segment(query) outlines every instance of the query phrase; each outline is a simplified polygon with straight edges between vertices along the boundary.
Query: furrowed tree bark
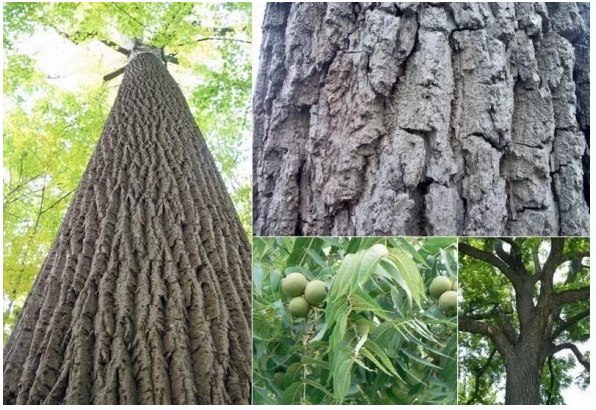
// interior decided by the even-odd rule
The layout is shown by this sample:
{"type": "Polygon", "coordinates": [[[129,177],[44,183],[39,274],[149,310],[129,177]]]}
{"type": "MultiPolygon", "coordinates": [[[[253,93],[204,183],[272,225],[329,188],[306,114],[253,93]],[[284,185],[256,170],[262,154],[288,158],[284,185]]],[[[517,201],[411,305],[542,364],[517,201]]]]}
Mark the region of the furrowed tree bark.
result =
{"type": "Polygon", "coordinates": [[[257,235],[392,235],[577,236],[589,233],[589,4],[577,3],[397,3],[269,3],[265,12],[260,64],[254,99],[254,229],[257,235]]]}
{"type": "Polygon", "coordinates": [[[535,405],[540,404],[540,390],[541,370],[536,363],[528,362],[528,360],[522,360],[511,370],[507,371],[506,381],[505,404],[526,405],[535,405]]]}
{"type": "Polygon", "coordinates": [[[132,54],[115,102],[100,139],[47,258],[37,277],[20,317],[4,349],[4,404],[249,404],[251,371],[251,279],[249,243],[212,158],[179,88],[157,56],[142,50],[132,54]]]}

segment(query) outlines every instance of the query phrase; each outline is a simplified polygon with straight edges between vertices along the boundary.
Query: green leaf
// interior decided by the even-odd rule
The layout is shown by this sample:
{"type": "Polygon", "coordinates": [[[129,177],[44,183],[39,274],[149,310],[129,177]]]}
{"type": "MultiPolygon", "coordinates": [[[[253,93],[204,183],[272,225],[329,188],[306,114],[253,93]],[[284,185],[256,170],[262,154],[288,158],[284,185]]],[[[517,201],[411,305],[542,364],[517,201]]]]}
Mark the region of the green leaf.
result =
{"type": "Polygon", "coordinates": [[[339,364],[336,373],[335,371],[333,379],[334,393],[334,397],[341,403],[345,397],[350,387],[351,381],[351,372],[354,361],[353,358],[348,358],[339,364]]]}
{"type": "Polygon", "coordinates": [[[374,269],[378,262],[384,257],[390,253],[385,246],[381,244],[375,244],[369,248],[364,251],[359,251],[364,253],[362,253],[360,265],[359,270],[357,273],[358,283],[361,286],[368,280],[374,271],[374,269]]]}
{"type": "Polygon", "coordinates": [[[300,404],[300,398],[303,391],[303,382],[295,382],[285,389],[283,396],[282,404],[285,405],[300,404]]]}
{"type": "Polygon", "coordinates": [[[359,351],[367,340],[368,338],[369,328],[367,325],[363,325],[358,328],[358,331],[360,335],[360,338],[355,348],[354,352],[355,356],[357,356],[359,351]]]}
{"type": "Polygon", "coordinates": [[[284,377],[284,385],[289,386],[294,383],[300,380],[301,375],[303,370],[303,366],[301,362],[297,362],[290,365],[285,372],[284,377]]]}
{"type": "Polygon", "coordinates": [[[424,266],[428,268],[430,268],[430,267],[426,261],[409,241],[409,240],[405,238],[399,237],[400,238],[396,238],[396,240],[406,251],[412,255],[413,259],[424,266]]]}
{"type": "Polygon", "coordinates": [[[321,360],[314,359],[306,356],[305,356],[303,357],[302,358],[302,363],[314,365],[324,369],[329,369],[329,364],[321,360]]]}
{"type": "Polygon", "coordinates": [[[349,298],[349,301],[351,306],[354,311],[364,311],[371,312],[380,317],[389,320],[389,318],[386,313],[376,301],[366,293],[360,290],[356,290],[349,298]]]}
{"type": "Polygon", "coordinates": [[[386,353],[386,352],[373,341],[369,340],[365,343],[365,347],[371,351],[392,374],[399,378],[398,374],[386,353]]]}
{"type": "Polygon", "coordinates": [[[362,347],[359,352],[372,362],[383,372],[389,376],[394,377],[395,375],[390,372],[378,359],[378,358],[373,355],[366,347],[362,347]]]}
{"type": "Polygon", "coordinates": [[[302,382],[315,388],[321,391],[327,395],[328,396],[332,396],[334,395],[330,392],[324,387],[319,383],[315,381],[308,378],[304,378],[303,380],[302,378],[302,382]]]}
{"type": "Polygon", "coordinates": [[[393,279],[405,292],[408,299],[409,305],[411,308],[412,304],[412,291],[392,261],[386,260],[382,260],[376,268],[377,274],[380,276],[393,279]]]}
{"type": "Polygon", "coordinates": [[[322,242],[319,238],[313,237],[299,237],[295,239],[290,255],[287,260],[286,266],[302,266],[306,264],[309,260],[310,256],[307,250],[317,251],[321,249],[322,242]]]}
{"type": "Polygon", "coordinates": [[[357,271],[359,264],[359,259],[356,254],[347,254],[343,260],[331,286],[330,293],[330,301],[335,302],[341,297],[347,295],[350,285],[352,277],[357,271]]]}
{"type": "Polygon", "coordinates": [[[412,259],[399,248],[391,248],[391,259],[397,268],[398,272],[408,288],[410,289],[413,299],[420,307],[422,300],[426,300],[424,284],[421,275],[412,259]]]}
{"type": "Polygon", "coordinates": [[[409,352],[408,350],[404,349],[404,350],[400,352],[404,354],[407,356],[417,362],[429,367],[439,369],[441,368],[437,366],[413,353],[409,352]]]}

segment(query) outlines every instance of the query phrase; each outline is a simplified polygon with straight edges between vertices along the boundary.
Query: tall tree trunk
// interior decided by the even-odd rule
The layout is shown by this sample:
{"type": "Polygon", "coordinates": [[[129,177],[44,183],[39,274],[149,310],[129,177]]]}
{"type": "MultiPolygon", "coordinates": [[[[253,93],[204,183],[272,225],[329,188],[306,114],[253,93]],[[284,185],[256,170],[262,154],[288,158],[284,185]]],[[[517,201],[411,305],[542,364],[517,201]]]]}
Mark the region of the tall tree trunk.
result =
{"type": "Polygon", "coordinates": [[[4,404],[196,404],[249,403],[251,363],[251,288],[249,244],[215,164],[176,83],[156,56],[147,52],[133,53],[105,128],[47,258],[35,282],[18,321],[4,349],[4,404]]]}
{"type": "Polygon", "coordinates": [[[506,378],[505,405],[540,405],[540,392],[541,380],[540,376],[541,368],[535,363],[527,363],[522,356],[517,364],[507,369],[506,378]]]}
{"type": "MultiPolygon", "coordinates": [[[[589,33],[576,3],[462,3],[397,3],[269,3],[265,13],[260,65],[254,100],[254,231],[259,235],[587,235],[590,226],[586,194],[590,182],[583,177],[589,158],[586,148],[589,128],[589,33]]],[[[581,5],[582,15],[589,16],[589,5],[581,5]]]]}

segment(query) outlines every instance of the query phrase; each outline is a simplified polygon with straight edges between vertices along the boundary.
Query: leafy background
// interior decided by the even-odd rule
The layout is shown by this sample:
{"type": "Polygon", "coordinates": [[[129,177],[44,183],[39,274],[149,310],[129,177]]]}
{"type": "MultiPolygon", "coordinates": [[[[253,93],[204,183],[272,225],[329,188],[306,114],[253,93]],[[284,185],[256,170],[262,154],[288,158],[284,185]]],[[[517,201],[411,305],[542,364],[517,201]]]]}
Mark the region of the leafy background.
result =
{"type": "Polygon", "coordinates": [[[400,238],[255,238],[253,244],[253,329],[253,346],[254,404],[456,404],[456,317],[445,316],[437,306],[437,301],[426,295],[428,286],[434,277],[441,275],[456,278],[456,244],[453,238],[408,239],[400,238]],[[281,289],[282,276],[298,271],[310,280],[321,279],[327,284],[329,291],[326,305],[312,309],[307,319],[292,319],[287,310],[288,298],[281,289]],[[276,373],[282,373],[284,379],[276,381],[276,373]]]}
{"type": "Polygon", "coordinates": [[[164,53],[171,57],[168,68],[178,83],[217,163],[245,228],[250,235],[251,207],[250,156],[251,144],[251,3],[89,3],[4,3],[3,60],[4,117],[3,126],[3,258],[4,340],[8,335],[49,248],[102,130],[122,76],[105,83],[102,77],[126,65],[127,57],[104,44],[110,41],[129,49],[135,38],[153,46],[164,47],[164,53]]]}

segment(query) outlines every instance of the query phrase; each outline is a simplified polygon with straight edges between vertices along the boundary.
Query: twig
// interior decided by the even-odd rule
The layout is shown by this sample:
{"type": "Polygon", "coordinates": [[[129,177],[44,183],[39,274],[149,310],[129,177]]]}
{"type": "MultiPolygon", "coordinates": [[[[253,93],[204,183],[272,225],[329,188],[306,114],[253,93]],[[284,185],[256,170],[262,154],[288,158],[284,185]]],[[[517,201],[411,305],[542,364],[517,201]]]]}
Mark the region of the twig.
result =
{"type": "Polygon", "coordinates": [[[144,30],[145,26],[127,12],[117,5],[117,3],[112,2],[111,4],[118,9],[132,20],[138,24],[139,24],[144,30]]]}
{"type": "Polygon", "coordinates": [[[206,38],[201,38],[190,42],[184,43],[177,45],[179,47],[187,45],[205,41],[212,41],[210,40],[219,41],[232,41],[244,43],[249,44],[251,44],[251,41],[229,37],[204,37],[206,38]]]}
{"type": "Polygon", "coordinates": [[[40,215],[43,214],[51,209],[56,205],[72,194],[74,191],[75,193],[75,189],[73,189],[61,197],[45,209],[42,211],[40,215]]]}

